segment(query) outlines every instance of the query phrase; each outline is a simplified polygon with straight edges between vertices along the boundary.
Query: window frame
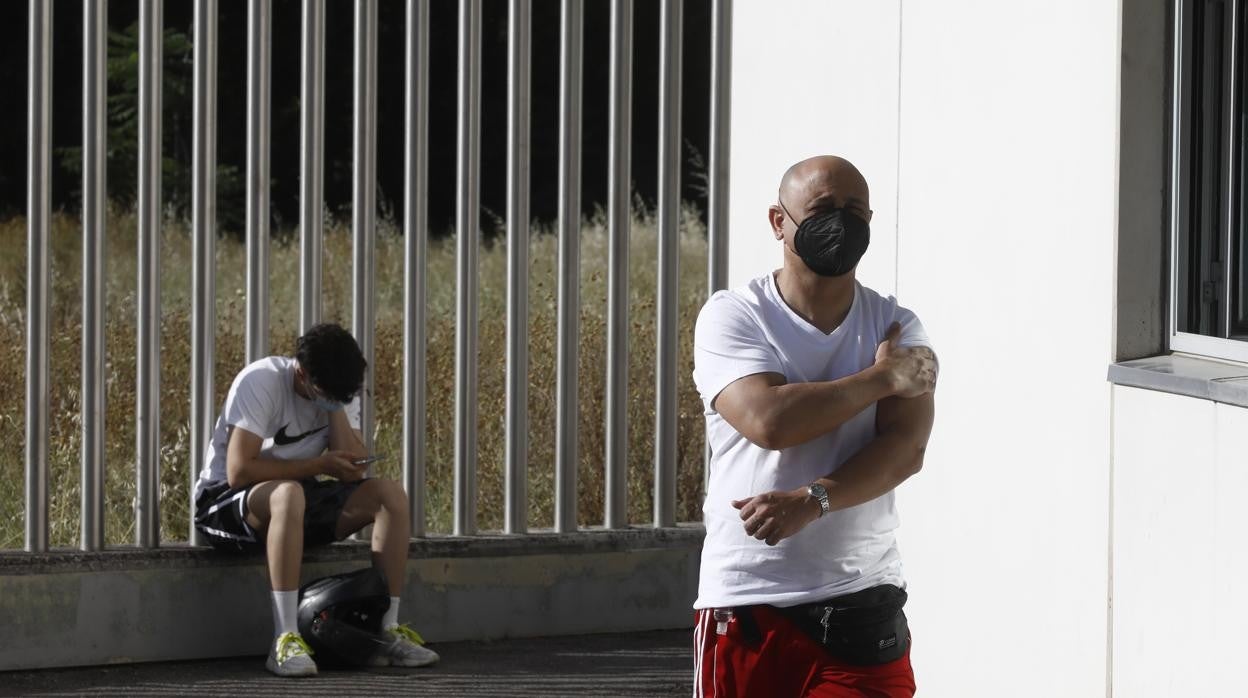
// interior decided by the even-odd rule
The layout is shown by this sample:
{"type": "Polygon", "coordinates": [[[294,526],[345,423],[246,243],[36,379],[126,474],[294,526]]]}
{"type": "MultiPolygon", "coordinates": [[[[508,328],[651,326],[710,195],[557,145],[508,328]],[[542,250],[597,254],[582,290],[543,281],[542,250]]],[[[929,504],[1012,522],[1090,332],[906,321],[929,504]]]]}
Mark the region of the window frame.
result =
{"type": "MultiPolygon", "coordinates": [[[[1171,351],[1202,355],[1225,360],[1248,362],[1248,341],[1232,337],[1235,271],[1236,227],[1244,227],[1239,208],[1248,204],[1233,194],[1243,184],[1238,181],[1245,156],[1238,117],[1243,111],[1242,60],[1245,56],[1245,6],[1248,0],[1228,0],[1230,29],[1229,66],[1223,87],[1225,96],[1221,108],[1224,122],[1222,136],[1226,145],[1226,164],[1221,167],[1219,179],[1220,191],[1226,194],[1219,207],[1221,215],[1216,243],[1223,253],[1223,265],[1218,276],[1220,301],[1212,335],[1180,331],[1180,313],[1189,272],[1188,253],[1191,236],[1188,230],[1191,214],[1192,123],[1200,117],[1188,113],[1190,93],[1197,88],[1189,84],[1195,60],[1189,58],[1195,49],[1191,21],[1194,3],[1207,0],[1176,0],[1173,7],[1172,105],[1170,143],[1169,287],[1167,315],[1168,346],[1171,351]]],[[[1248,278],[1238,279],[1241,284],[1248,284],[1248,278]]],[[[1245,239],[1248,233],[1239,232],[1245,239]]]]}

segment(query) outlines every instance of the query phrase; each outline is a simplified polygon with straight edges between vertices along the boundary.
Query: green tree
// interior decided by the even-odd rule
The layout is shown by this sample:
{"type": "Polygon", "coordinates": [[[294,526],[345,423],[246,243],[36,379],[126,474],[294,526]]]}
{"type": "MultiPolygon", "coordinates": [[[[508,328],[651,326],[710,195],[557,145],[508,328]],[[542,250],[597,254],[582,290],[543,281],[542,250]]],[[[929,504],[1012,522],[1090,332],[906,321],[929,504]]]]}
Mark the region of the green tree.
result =
{"type": "MultiPolygon", "coordinates": [[[[139,51],[137,23],[132,23],[123,32],[109,32],[107,71],[107,187],[109,200],[124,211],[134,208],[137,202],[137,173],[139,122],[139,51]]],[[[187,35],[174,29],[165,29],[163,33],[162,108],[162,201],[167,212],[182,219],[189,218],[191,205],[193,113],[193,45],[187,35]]],[[[235,166],[217,164],[217,196],[238,196],[242,188],[242,177],[235,166]]],[[[82,171],[82,147],[58,148],[57,153],[63,167],[79,176],[82,171]]],[[[241,220],[221,220],[223,227],[241,227],[241,220]]]]}

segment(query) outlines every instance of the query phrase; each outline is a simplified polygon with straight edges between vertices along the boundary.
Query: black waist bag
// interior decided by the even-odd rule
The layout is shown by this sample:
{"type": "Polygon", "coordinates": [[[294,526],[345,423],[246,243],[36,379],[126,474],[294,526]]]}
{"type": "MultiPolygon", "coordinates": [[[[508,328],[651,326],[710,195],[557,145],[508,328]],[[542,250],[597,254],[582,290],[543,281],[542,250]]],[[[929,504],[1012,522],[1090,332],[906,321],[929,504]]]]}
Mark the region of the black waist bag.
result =
{"type": "Polygon", "coordinates": [[[817,642],[821,644],[836,658],[849,664],[862,666],[888,663],[904,657],[909,645],[909,631],[906,617],[902,609],[907,599],[907,592],[893,585],[881,585],[858,592],[818,602],[777,609],[817,642]]]}

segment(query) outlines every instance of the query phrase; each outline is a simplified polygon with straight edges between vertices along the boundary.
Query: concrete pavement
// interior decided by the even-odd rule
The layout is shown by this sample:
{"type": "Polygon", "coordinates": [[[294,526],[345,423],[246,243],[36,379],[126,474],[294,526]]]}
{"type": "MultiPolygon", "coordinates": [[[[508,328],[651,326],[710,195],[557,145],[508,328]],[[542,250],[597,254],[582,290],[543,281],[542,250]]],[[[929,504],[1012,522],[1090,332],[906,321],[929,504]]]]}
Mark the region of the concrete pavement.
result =
{"type": "Polygon", "coordinates": [[[280,679],[265,672],[263,656],[189,662],[170,662],[0,673],[0,695],[81,696],[284,696],[288,695],[383,696],[689,696],[692,688],[692,631],[684,630],[431,644],[443,660],[433,667],[418,669],[327,670],[310,679],[280,679]]]}

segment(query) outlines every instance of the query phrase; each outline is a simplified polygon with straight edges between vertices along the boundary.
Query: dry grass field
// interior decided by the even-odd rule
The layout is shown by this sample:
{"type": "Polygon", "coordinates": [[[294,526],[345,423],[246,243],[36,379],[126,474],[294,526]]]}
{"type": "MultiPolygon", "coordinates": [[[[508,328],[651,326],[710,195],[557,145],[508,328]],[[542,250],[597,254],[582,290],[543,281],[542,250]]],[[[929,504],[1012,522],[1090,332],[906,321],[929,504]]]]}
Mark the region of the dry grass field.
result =
{"type": "MultiPolygon", "coordinates": [[[[51,230],[50,535],[53,546],[77,546],[80,478],[81,231],[76,218],[57,216],[51,230]]],[[[132,543],[134,530],[136,282],[135,218],[115,212],[108,219],[106,249],[106,541],[111,545],[132,543]]],[[[162,240],[161,449],[160,467],[162,540],[186,540],[189,484],[190,236],[184,223],[168,222],[162,240]]],[[[21,548],[24,525],[26,229],[22,218],[0,222],[0,441],[0,548],[21,548]]],[[[449,531],[452,513],[454,400],[455,243],[450,237],[430,242],[428,258],[427,467],[426,493],[430,531],[449,531]]],[[[582,525],[600,524],[603,516],[607,236],[600,218],[585,221],[582,240],[579,382],[579,520],[582,525]]],[[[543,228],[532,235],[529,307],[529,523],[536,529],[553,523],[557,239],[543,228]]],[[[630,251],[629,394],[629,515],[636,524],[650,521],[653,468],[656,239],[654,218],[642,213],[633,222],[630,251]]],[[[479,526],[483,531],[502,527],[505,381],[506,248],[501,237],[497,244],[486,244],[480,252],[479,395],[479,526]]],[[[680,241],[679,350],[678,520],[699,520],[704,438],[700,403],[690,376],[692,327],[705,297],[706,236],[695,215],[687,211],[680,241]]],[[[381,476],[398,477],[401,471],[403,238],[393,225],[383,223],[378,231],[376,355],[376,451],[392,455],[375,467],[381,476]]],[[[245,312],[245,247],[232,236],[217,240],[215,403],[219,406],[244,358],[245,312]]],[[[270,256],[271,352],[292,352],[298,324],[298,236],[287,231],[274,234],[270,256]]],[[[324,318],[351,327],[351,245],[346,223],[329,222],[324,245],[324,318]]]]}

